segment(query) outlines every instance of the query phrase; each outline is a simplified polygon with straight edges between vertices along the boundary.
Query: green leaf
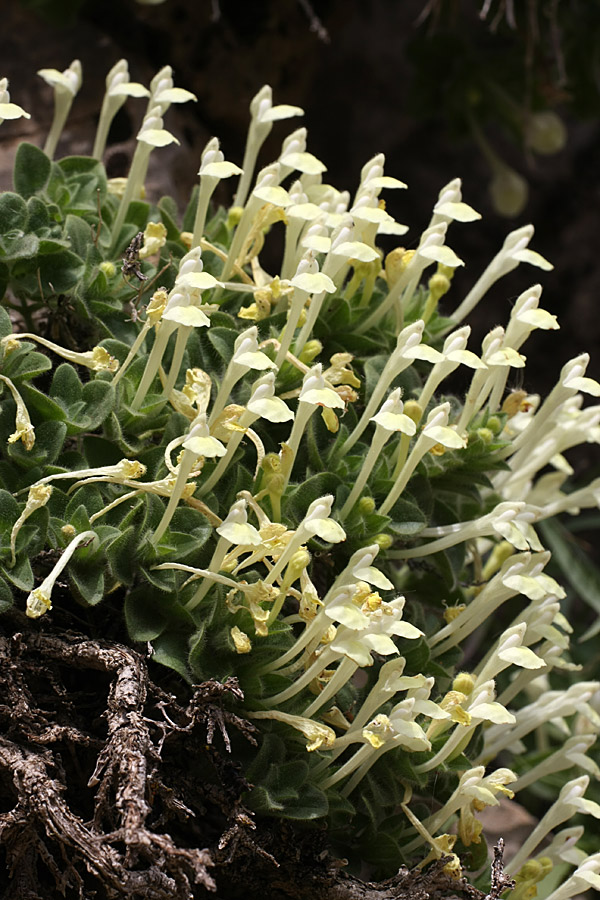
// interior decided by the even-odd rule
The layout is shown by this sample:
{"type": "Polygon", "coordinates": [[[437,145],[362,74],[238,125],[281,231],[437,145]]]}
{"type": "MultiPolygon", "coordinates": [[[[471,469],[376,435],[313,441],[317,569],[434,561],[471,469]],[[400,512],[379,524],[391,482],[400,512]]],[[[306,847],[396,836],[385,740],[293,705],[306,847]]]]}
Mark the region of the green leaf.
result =
{"type": "MultiPolygon", "coordinates": [[[[132,201],[129,206],[126,218],[126,223],[135,225],[137,229],[143,231],[146,227],[150,212],[150,204],[143,201],[132,201]]],[[[130,238],[127,244],[132,239],[130,238]]]]}
{"type": "Polygon", "coordinates": [[[52,365],[50,359],[43,353],[25,348],[21,347],[6,356],[3,362],[2,372],[13,381],[24,379],[31,379],[49,370],[52,365]]]}
{"type": "Polygon", "coordinates": [[[416,535],[426,527],[427,523],[427,519],[419,507],[415,504],[403,498],[399,498],[388,514],[391,519],[388,528],[393,533],[405,537],[416,535]]]}
{"type": "Polygon", "coordinates": [[[24,199],[18,194],[10,192],[4,192],[0,197],[0,234],[8,236],[17,232],[22,232],[17,236],[22,237],[22,233],[26,226],[28,215],[27,205],[24,199]]]}
{"type": "Polygon", "coordinates": [[[153,654],[151,659],[155,662],[172,669],[177,672],[187,681],[191,681],[190,673],[187,665],[188,649],[188,640],[187,635],[178,633],[164,632],[152,641],[153,654]]]}
{"type": "Polygon", "coordinates": [[[74,589],[84,603],[89,606],[94,606],[102,600],[104,595],[104,576],[102,570],[92,566],[78,566],[72,563],[69,569],[69,578],[74,589]]]}
{"type": "Polygon", "coordinates": [[[362,859],[386,873],[397,871],[401,858],[400,848],[397,840],[385,831],[369,828],[363,833],[360,843],[360,854],[362,859]]]}
{"type": "Polygon", "coordinates": [[[295,820],[312,820],[324,817],[328,812],[328,802],[326,794],[316,786],[308,783],[303,785],[299,797],[285,803],[283,817],[295,820]]]}
{"type": "Polygon", "coordinates": [[[125,618],[131,640],[145,642],[154,640],[162,633],[167,623],[168,619],[165,609],[165,598],[158,595],[145,585],[141,585],[128,593],[125,600],[124,608],[125,618]]]}
{"type": "Polygon", "coordinates": [[[50,388],[49,396],[57,401],[65,408],[75,405],[81,400],[82,396],[83,386],[74,367],[68,363],[62,363],[55,370],[50,388]]]}
{"type": "Polygon", "coordinates": [[[0,542],[2,546],[8,546],[13,525],[20,514],[20,510],[18,502],[12,494],[5,490],[0,490],[0,542]]]}
{"type": "Polygon", "coordinates": [[[227,364],[232,357],[235,340],[237,336],[236,332],[229,329],[213,326],[208,330],[207,335],[208,340],[223,362],[227,364]]]}
{"type": "Polygon", "coordinates": [[[70,242],[71,250],[81,258],[85,259],[88,248],[92,241],[92,234],[90,226],[81,217],[69,214],[66,219],[65,224],[65,232],[70,242]]]}
{"type": "Polygon", "coordinates": [[[277,797],[276,793],[263,786],[255,786],[250,792],[246,799],[247,805],[256,812],[271,815],[276,815],[283,812],[285,808],[285,804],[277,797]]]}
{"type": "Polygon", "coordinates": [[[0,579],[0,615],[12,607],[14,600],[11,588],[4,579],[0,579]]]}
{"type": "Polygon", "coordinates": [[[140,576],[146,580],[151,585],[160,591],[171,594],[174,594],[176,590],[176,579],[174,570],[154,570],[141,565],[140,570],[140,576]]]}
{"type": "Polygon", "coordinates": [[[179,239],[180,231],[176,223],[178,212],[176,203],[171,197],[165,196],[160,199],[158,206],[162,222],[165,226],[167,230],[167,239],[171,241],[176,241],[179,239]]]}
{"type": "MultiPolygon", "coordinates": [[[[582,600],[596,612],[600,614],[600,571],[593,562],[567,528],[557,518],[540,522],[538,526],[543,536],[544,541],[552,552],[554,561],[559,567],[563,576],[582,600]]],[[[598,629],[595,622],[582,636],[579,640],[584,641],[597,634],[598,629]]]]}
{"type": "Polygon", "coordinates": [[[48,182],[51,170],[51,161],[41,149],[27,142],[21,142],[16,153],[13,175],[13,181],[15,188],[20,195],[26,199],[43,190],[48,182]]]}
{"type": "Polygon", "coordinates": [[[35,427],[35,444],[31,450],[27,450],[21,441],[8,445],[8,454],[10,459],[28,468],[53,464],[56,460],[62,449],[67,429],[64,423],[51,420],[47,420],[35,427]]]}
{"type": "Polygon", "coordinates": [[[182,225],[182,230],[185,231],[192,232],[194,228],[195,219],[198,203],[199,185],[195,184],[190,195],[188,204],[184,213],[182,225]]]}
{"type": "Polygon", "coordinates": [[[47,205],[38,197],[33,196],[27,201],[28,215],[28,228],[30,231],[47,233],[50,226],[50,218],[47,205]]]}
{"type": "MultiPolygon", "coordinates": [[[[13,333],[13,329],[11,320],[8,314],[4,308],[0,306],[0,338],[4,338],[13,333]]],[[[5,363],[3,360],[2,369],[3,373],[5,373],[5,363]]]]}
{"type": "Polygon", "coordinates": [[[6,578],[20,590],[27,592],[31,591],[34,586],[34,577],[29,558],[22,554],[17,560],[15,566],[9,569],[2,567],[0,569],[6,578]]]}
{"type": "Polygon", "coordinates": [[[134,566],[139,536],[137,526],[131,525],[106,547],[106,553],[111,571],[114,577],[124,584],[129,585],[133,583],[135,572],[134,566]]]}
{"type": "MultiPolygon", "coordinates": [[[[36,299],[45,299],[52,295],[70,292],[83,275],[84,263],[78,256],[69,250],[62,250],[38,257],[35,269],[24,260],[13,266],[12,276],[18,292],[28,294],[36,299]],[[40,283],[44,297],[40,293],[40,283]]],[[[37,237],[31,236],[37,243],[37,237]]]]}
{"type": "Polygon", "coordinates": [[[84,504],[75,505],[75,501],[79,498],[79,490],[66,508],[65,514],[65,518],[69,524],[73,526],[77,532],[83,532],[91,529],[88,510],[84,504]]]}
{"type": "Polygon", "coordinates": [[[299,522],[304,516],[309,506],[314,500],[327,494],[334,494],[338,486],[342,483],[340,477],[332,472],[323,472],[309,478],[301,484],[292,489],[286,500],[286,513],[292,516],[299,522]]]}

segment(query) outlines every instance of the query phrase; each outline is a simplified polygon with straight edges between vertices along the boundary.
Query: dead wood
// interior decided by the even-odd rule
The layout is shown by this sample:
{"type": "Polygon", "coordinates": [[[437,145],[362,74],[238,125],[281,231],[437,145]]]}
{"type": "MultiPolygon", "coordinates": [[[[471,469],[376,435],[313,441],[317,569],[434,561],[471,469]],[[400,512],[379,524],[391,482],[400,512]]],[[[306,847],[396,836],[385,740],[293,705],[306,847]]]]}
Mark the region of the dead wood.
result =
{"type": "MultiPolygon", "coordinates": [[[[292,822],[256,818],[242,803],[249,786],[231,750],[230,728],[256,744],[255,727],[228,707],[244,698],[236,679],[197,685],[183,702],[150,679],[145,657],[130,647],[69,632],[54,634],[39,631],[0,637],[0,775],[4,776],[1,792],[0,847],[6,857],[9,878],[1,900],[54,900],[57,894],[71,900],[117,900],[124,897],[148,900],[188,900],[212,897],[222,900],[263,898],[266,890],[270,900],[469,900],[483,900],[483,894],[464,881],[456,881],[443,871],[444,859],[423,870],[402,869],[392,878],[380,883],[365,882],[344,872],[344,864],[330,855],[325,828],[298,829],[292,822]],[[213,773],[213,778],[195,778],[197,771],[213,773]]],[[[496,857],[495,884],[504,886],[501,855],[496,857]]]]}

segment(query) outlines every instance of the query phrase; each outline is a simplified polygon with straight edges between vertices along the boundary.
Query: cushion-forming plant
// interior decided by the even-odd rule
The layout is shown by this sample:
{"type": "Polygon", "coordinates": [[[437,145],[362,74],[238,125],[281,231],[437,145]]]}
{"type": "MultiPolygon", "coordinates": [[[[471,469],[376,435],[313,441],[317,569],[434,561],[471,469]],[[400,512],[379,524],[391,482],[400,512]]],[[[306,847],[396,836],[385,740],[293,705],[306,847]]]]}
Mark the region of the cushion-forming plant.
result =
{"type": "MultiPolygon", "coordinates": [[[[539,880],[558,872],[548,896],[561,900],[600,884],[600,854],[588,855],[579,813],[600,819],[600,806],[584,796],[595,764],[599,683],[580,679],[568,653],[571,626],[560,609],[565,590],[546,570],[551,556],[542,543],[548,519],[599,505],[600,482],[572,489],[568,450],[600,437],[600,406],[585,403],[600,394],[600,384],[586,376],[587,353],[564,363],[547,398],[508,389],[512,372],[526,366],[522,348],[533,329],[556,330],[557,318],[540,306],[541,285],[527,287],[478,349],[468,349],[468,316],[494,283],[523,262],[547,271],[552,265],[530,247],[532,225],[513,231],[464,299],[453,300],[452,277],[463,262],[446,242],[451,225],[480,218],[462,198],[459,178],[442,187],[424,234],[384,254],[378,244],[408,231],[387,212],[382,193],[406,186],[385,172],[382,153],[365,163],[354,195],[325,183],[325,165],[308,151],[305,127],[286,136],[278,160],[256,172],[260,149],[275,123],[301,115],[299,107],[273,104],[269,86],[255,96],[242,166],[226,161],[215,137],[204,148],[196,187],[181,221],[173,200],[146,201],[143,188],[150,155],[176,140],[162,122],[170,104],[195,99],[173,83],[169,66],[159,72],[148,87],[131,81],[125,60],[111,69],[91,156],[52,160],[82,75],[77,60],[67,70],[39,72],[54,89],[55,115],[44,150],[23,142],[17,151],[13,191],[0,194],[0,453],[0,601],[8,643],[19,609],[27,614],[30,647],[74,664],[74,651],[51,643],[72,615],[92,628],[80,646],[119,635],[122,656],[91,667],[122,673],[139,654],[194,701],[174,723],[160,694],[145,739],[157,759],[170,726],[182,733],[205,727],[209,746],[221,735],[238,771],[238,822],[284,819],[325,827],[330,850],[387,877],[404,865],[441,865],[451,877],[475,879],[488,856],[478,812],[514,796],[525,804],[534,783],[557,784],[553,801],[504,869],[522,899],[534,897],[539,880]],[[147,99],[128,178],[107,180],[101,161],[112,118],[128,97],[147,99]],[[222,179],[238,179],[231,209],[212,209],[211,197],[222,179]],[[273,228],[284,234],[280,261],[262,253],[273,228]]],[[[104,785],[96,805],[96,827],[109,818],[116,838],[97,872],[79,844],[63,882],[73,887],[85,869],[146,897],[140,861],[160,852],[178,896],[193,896],[195,882],[211,890],[216,849],[178,850],[151,820],[157,803],[166,822],[175,810],[140,776],[133,834],[130,805],[115,786],[115,758],[106,776],[107,743],[88,786],[104,785]]],[[[31,740],[13,724],[1,746],[0,764],[14,771],[31,740]]],[[[13,878],[24,862],[14,839],[17,807],[0,824],[13,878]]],[[[6,80],[0,83],[0,119],[28,115],[9,98],[6,80]]],[[[215,783],[214,758],[189,762],[195,779],[215,783]]],[[[51,852],[39,837],[38,856],[56,874],[51,852]]]]}

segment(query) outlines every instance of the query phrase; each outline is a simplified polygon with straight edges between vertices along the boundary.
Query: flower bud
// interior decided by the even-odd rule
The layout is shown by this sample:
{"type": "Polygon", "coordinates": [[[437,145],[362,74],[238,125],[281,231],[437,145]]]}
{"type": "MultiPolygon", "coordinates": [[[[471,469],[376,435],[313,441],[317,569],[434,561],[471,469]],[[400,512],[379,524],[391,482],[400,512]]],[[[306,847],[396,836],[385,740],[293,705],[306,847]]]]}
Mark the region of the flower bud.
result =
{"type": "Polygon", "coordinates": [[[556,153],[563,149],[566,143],[567,135],[565,125],[558,115],[552,111],[548,110],[533,114],[528,122],[526,130],[526,137],[527,145],[537,153],[546,155],[556,153]]]}
{"type": "Polygon", "coordinates": [[[376,507],[376,504],[373,498],[369,496],[363,496],[359,501],[357,505],[359,512],[362,516],[368,515],[374,512],[376,507]]]}
{"type": "Polygon", "coordinates": [[[457,691],[467,696],[471,694],[475,685],[475,679],[469,672],[460,672],[454,679],[452,685],[452,690],[457,691]]]}

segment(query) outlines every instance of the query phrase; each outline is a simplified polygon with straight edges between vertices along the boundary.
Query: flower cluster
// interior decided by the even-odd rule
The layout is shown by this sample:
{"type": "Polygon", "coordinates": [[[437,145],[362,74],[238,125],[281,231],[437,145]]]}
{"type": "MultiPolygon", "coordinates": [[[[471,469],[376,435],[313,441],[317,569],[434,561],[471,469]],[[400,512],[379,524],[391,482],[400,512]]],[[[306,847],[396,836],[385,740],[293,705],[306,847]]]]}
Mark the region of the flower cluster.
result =
{"type": "MultiPolygon", "coordinates": [[[[1,561],[2,585],[31,618],[52,614],[51,591],[66,576],[75,600],[93,608],[122,604],[131,640],[150,641],[154,658],[191,683],[236,674],[245,692],[245,715],[262,730],[261,749],[242,758],[254,785],[246,800],[258,812],[295,818],[328,818],[339,842],[383,867],[453,852],[449,872],[482,862],[472,848],[485,845],[478,812],[562,772],[564,786],[507,868],[530,898],[540,877],[564,858],[578,867],[551,896],[561,900],[599,882],[598,861],[556,837],[540,858],[546,835],[578,813],[600,817],[600,805],[583,795],[599,769],[592,755],[599,727],[600,682],[571,678],[570,624],[560,608],[564,595],[542,542],[549,519],[599,505],[599,482],[573,489],[567,452],[580,442],[600,442],[600,406],[585,399],[600,396],[600,385],[586,375],[587,354],[566,362],[546,399],[506,390],[512,369],[524,369],[523,346],[533,329],[557,330],[556,317],[540,307],[541,285],[526,288],[512,307],[507,325],[492,328],[479,350],[467,347],[471,328],[463,323],[490,286],[523,263],[548,271],[550,264],[531,248],[532,226],[514,230],[464,299],[455,302],[451,289],[463,262],[446,242],[452,228],[480,217],[462,198],[459,178],[442,187],[423,235],[384,254],[381,246],[408,230],[387,212],[382,192],[406,186],[386,173],[381,153],[365,163],[354,195],[324,181],[325,165],[307,150],[306,128],[285,137],[278,159],[256,172],[261,147],[276,123],[303,114],[298,107],[274,104],[269,86],[252,99],[247,145],[241,167],[226,160],[216,137],[209,140],[200,160],[199,184],[182,219],[165,198],[155,206],[142,198],[150,153],[178,140],[163,126],[169,105],[196,99],[174,83],[168,66],[147,87],[130,80],[125,60],[112,67],[91,157],[51,161],[82,76],[77,60],[64,72],[39,72],[54,89],[56,114],[44,152],[24,144],[17,157],[14,191],[0,197],[5,300],[27,323],[17,333],[5,311],[0,315],[2,524],[8,539],[1,561]],[[110,122],[126,99],[147,98],[129,177],[117,190],[107,182],[101,163],[110,122]],[[38,332],[51,280],[63,285],[81,325],[66,347],[38,332]],[[260,257],[273,227],[285,231],[280,270],[274,273],[260,257]],[[210,209],[220,179],[239,179],[229,211],[210,209]],[[60,555],[42,579],[37,558],[48,548],[60,555]],[[448,393],[447,378],[463,374],[461,397],[448,393]],[[48,394],[31,382],[54,367],[48,394]],[[285,761],[295,770],[293,783],[273,774],[285,761]],[[429,802],[440,774],[439,804],[429,802]],[[387,847],[387,863],[376,857],[378,845],[387,847]],[[457,836],[446,831],[457,818],[457,836]]],[[[0,81],[0,117],[25,116],[0,81]]]]}

